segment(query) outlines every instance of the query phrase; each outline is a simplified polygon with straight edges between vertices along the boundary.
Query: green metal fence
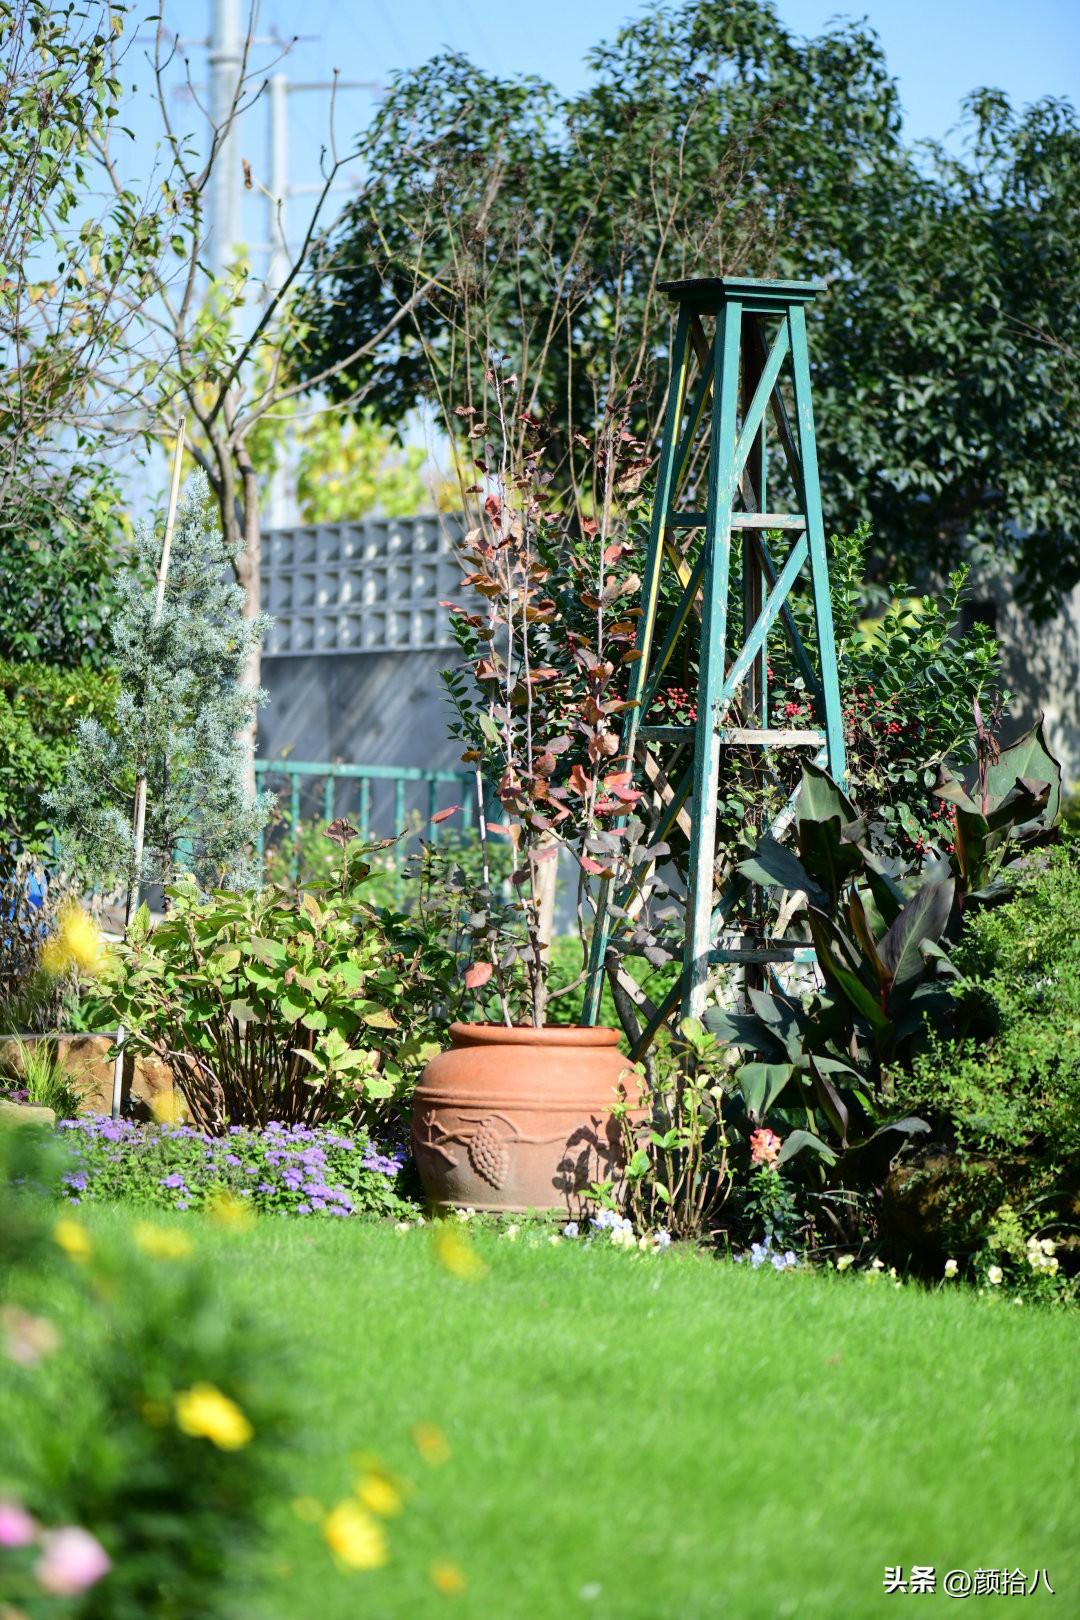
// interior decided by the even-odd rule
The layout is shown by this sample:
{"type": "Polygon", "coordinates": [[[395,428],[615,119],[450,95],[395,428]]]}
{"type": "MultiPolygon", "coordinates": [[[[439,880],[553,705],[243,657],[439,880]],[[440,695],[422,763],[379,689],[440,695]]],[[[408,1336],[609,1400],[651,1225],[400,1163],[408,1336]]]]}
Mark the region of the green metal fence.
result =
{"type": "MultiPolygon", "coordinates": [[[[256,780],[260,788],[273,787],[279,779],[288,782],[287,812],[290,828],[299,828],[305,797],[310,805],[312,795],[303,791],[322,780],[322,793],[315,796],[327,824],[341,815],[354,820],[362,840],[405,830],[411,802],[422,816],[429,837],[437,844],[441,825],[434,819],[440,809],[456,803],[461,807],[453,826],[467,832],[474,822],[474,779],[471,773],[451,770],[428,770],[418,767],[259,759],[255,763],[256,780]],[[372,831],[373,790],[385,784],[393,798],[387,825],[372,831]]],[[[260,859],[266,851],[262,835],[259,840],[260,859]]],[[[294,878],[299,871],[299,851],[296,852],[294,878]]]]}

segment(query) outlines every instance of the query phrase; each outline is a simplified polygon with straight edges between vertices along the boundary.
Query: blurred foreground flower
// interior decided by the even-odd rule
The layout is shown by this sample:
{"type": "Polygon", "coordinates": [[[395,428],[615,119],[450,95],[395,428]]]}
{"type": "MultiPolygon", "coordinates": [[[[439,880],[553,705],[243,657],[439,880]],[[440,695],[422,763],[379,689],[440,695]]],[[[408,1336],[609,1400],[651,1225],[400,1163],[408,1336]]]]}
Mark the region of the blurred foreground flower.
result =
{"type": "Polygon", "coordinates": [[[79,1261],[88,1260],[92,1253],[92,1244],[86,1228],[77,1221],[69,1217],[62,1217],[55,1222],[53,1229],[54,1240],[69,1258],[79,1261]]]}
{"type": "Polygon", "coordinates": [[[112,1567],[108,1555],[94,1536],[80,1527],[70,1526],[43,1533],[41,1537],[42,1554],[34,1566],[34,1575],[39,1585],[45,1592],[59,1596],[78,1595],[100,1580],[112,1567]]]}
{"type": "Polygon", "coordinates": [[[434,1233],[434,1244],[436,1257],[441,1265],[459,1279],[470,1281],[477,1281],[488,1273],[489,1267],[477,1254],[461,1231],[442,1225],[434,1233]]]}
{"type": "Polygon", "coordinates": [[[450,1448],[444,1432],[434,1424],[426,1423],[416,1423],[412,1429],[412,1438],[424,1462],[434,1466],[445,1464],[450,1458],[450,1448]]]}
{"type": "Polygon", "coordinates": [[[444,1561],[431,1564],[429,1571],[430,1579],[437,1590],[446,1595],[455,1595],[465,1590],[466,1582],[464,1575],[456,1564],[444,1561]]]}
{"type": "Polygon", "coordinates": [[[389,1517],[397,1515],[402,1510],[403,1502],[401,1493],[393,1481],[381,1472],[369,1471],[363,1475],[356,1485],[356,1495],[363,1506],[381,1517],[389,1517]]]}
{"type": "Polygon", "coordinates": [[[137,1247],[148,1256],[158,1259],[185,1259],[193,1253],[193,1245],[190,1238],[184,1233],[155,1225],[141,1220],[133,1227],[133,1239],[137,1247]]]}
{"type": "Polygon", "coordinates": [[[183,1433],[195,1437],[208,1439],[221,1450],[237,1450],[247,1445],[253,1437],[254,1431],[246,1416],[235,1403],[212,1385],[204,1383],[198,1383],[175,1397],[176,1423],[183,1433]]]}
{"type": "Polygon", "coordinates": [[[208,1201],[208,1210],[211,1217],[218,1224],[238,1230],[246,1230],[254,1225],[255,1217],[250,1204],[226,1190],[221,1190],[214,1193],[208,1201]]]}
{"type": "Polygon", "coordinates": [[[37,1528],[33,1519],[17,1502],[0,1500],[0,1547],[11,1548],[23,1547],[29,1545],[34,1541],[37,1528]]]}
{"type": "Polygon", "coordinates": [[[346,1568],[356,1570],[370,1570],[386,1565],[390,1556],[384,1529],[368,1511],[354,1500],[346,1499],[335,1506],[327,1516],[324,1525],[324,1536],[338,1562],[346,1568]]]}
{"type": "Polygon", "coordinates": [[[74,968],[90,976],[100,973],[105,964],[104,944],[101,934],[87,913],[79,905],[71,904],[63,907],[59,915],[57,930],[43,946],[40,956],[40,965],[45,972],[53,976],[60,976],[74,968]]]}
{"type": "Polygon", "coordinates": [[[43,1357],[53,1353],[59,1348],[60,1338],[54,1324],[46,1318],[36,1316],[13,1304],[0,1306],[0,1328],[3,1332],[3,1349],[7,1358],[18,1365],[29,1368],[35,1367],[43,1357]]]}

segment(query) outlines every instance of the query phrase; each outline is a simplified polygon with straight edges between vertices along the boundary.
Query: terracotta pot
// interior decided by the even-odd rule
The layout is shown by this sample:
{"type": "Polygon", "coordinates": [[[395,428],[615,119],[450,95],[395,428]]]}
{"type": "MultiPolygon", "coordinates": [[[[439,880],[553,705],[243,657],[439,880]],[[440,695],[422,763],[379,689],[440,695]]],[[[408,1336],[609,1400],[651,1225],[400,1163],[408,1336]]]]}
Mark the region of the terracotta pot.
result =
{"type": "Polygon", "coordinates": [[[582,1211],[591,1182],[618,1178],[623,1162],[621,1130],[611,1114],[622,1075],[632,1085],[633,1070],[618,1049],[618,1032],[604,1027],[533,1027],[454,1023],[450,1028],[451,1048],[428,1062],[413,1100],[412,1144],[425,1192],[435,1206],[467,1206],[488,1211],[563,1210],[575,1216],[582,1211]]]}

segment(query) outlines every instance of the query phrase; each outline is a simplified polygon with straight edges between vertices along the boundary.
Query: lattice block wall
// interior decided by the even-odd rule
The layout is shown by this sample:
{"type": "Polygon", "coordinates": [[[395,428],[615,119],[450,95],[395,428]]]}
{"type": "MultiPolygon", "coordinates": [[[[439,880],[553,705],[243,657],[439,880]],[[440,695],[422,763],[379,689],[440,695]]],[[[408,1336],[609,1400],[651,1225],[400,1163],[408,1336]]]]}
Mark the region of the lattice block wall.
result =
{"type": "Polygon", "coordinates": [[[441,600],[462,601],[461,574],[453,549],[461,527],[456,517],[433,517],[402,519],[369,518],[359,522],[296,527],[269,531],[263,544],[263,603],[275,621],[264,650],[269,657],[432,649],[453,646],[446,609],[439,606],[441,600]]]}

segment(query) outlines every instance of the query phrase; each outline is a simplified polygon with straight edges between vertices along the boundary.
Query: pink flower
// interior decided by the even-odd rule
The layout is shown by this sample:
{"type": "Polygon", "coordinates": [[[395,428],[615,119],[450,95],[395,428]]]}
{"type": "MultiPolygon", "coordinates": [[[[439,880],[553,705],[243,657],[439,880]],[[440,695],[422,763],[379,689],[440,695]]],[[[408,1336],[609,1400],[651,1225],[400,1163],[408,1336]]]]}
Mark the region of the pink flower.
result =
{"type": "Polygon", "coordinates": [[[8,1359],[23,1367],[32,1368],[45,1356],[55,1352],[59,1346],[59,1336],[52,1322],[42,1317],[37,1317],[15,1305],[6,1305],[0,1309],[0,1328],[3,1334],[3,1347],[8,1359]]]}
{"type": "Polygon", "coordinates": [[[750,1138],[751,1160],[753,1164],[772,1166],[777,1162],[782,1146],[780,1137],[768,1128],[761,1128],[752,1133],[750,1138]]]}
{"type": "Polygon", "coordinates": [[[36,1526],[33,1520],[20,1505],[14,1502],[0,1500],[0,1546],[9,1548],[26,1546],[35,1540],[36,1526]]]}
{"type": "Polygon", "coordinates": [[[75,1526],[67,1526],[43,1534],[41,1538],[42,1554],[34,1567],[34,1574],[42,1590],[55,1595],[77,1595],[96,1583],[111,1569],[111,1562],[103,1547],[90,1532],[75,1526]]]}

